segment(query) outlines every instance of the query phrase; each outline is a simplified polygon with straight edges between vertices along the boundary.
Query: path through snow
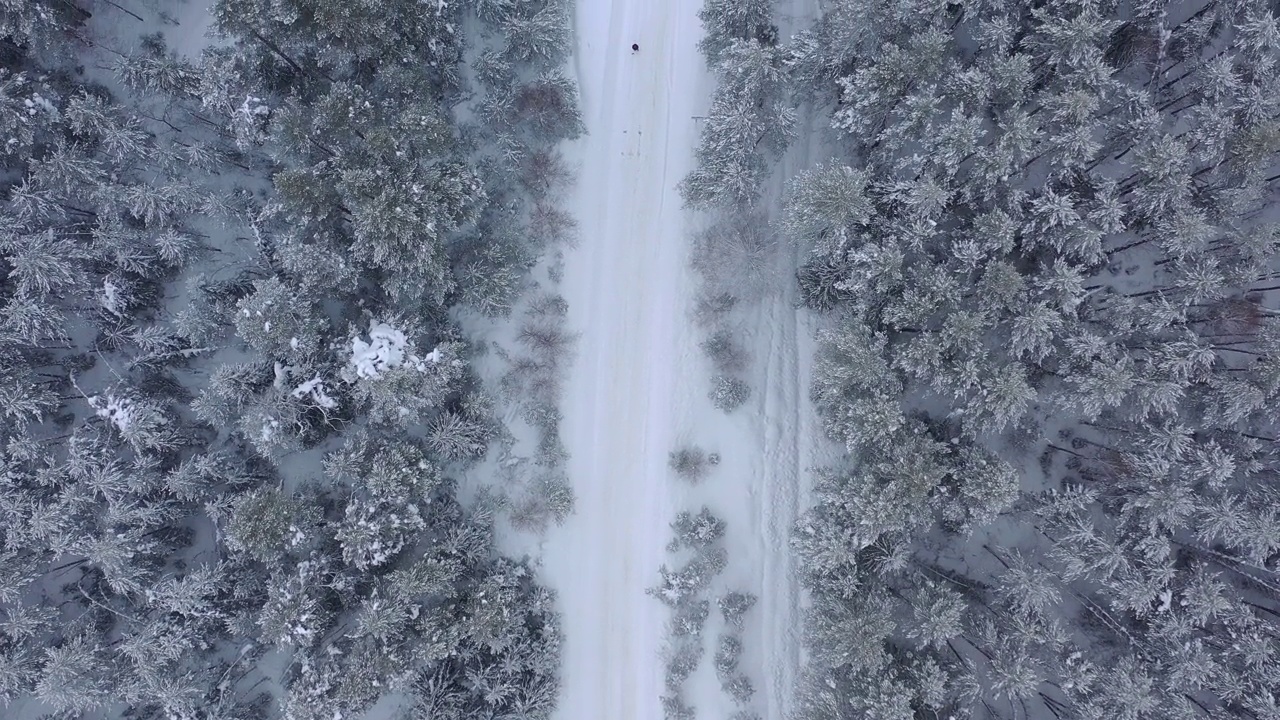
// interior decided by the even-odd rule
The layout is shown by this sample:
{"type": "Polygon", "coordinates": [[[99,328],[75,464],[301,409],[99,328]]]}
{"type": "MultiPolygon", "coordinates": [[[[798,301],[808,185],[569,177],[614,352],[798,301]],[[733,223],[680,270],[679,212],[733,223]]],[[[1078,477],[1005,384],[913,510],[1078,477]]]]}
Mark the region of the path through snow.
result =
{"type": "Polygon", "coordinates": [[[613,0],[577,3],[578,72],[588,136],[579,146],[578,206],[582,245],[567,258],[564,285],[572,328],[582,334],[564,402],[564,434],[576,496],[575,514],[561,528],[551,531],[544,548],[545,577],[557,588],[565,625],[564,684],[557,715],[564,719],[657,720],[663,673],[658,658],[667,610],[644,593],[663,561],[668,522],[677,506],[664,460],[672,438],[676,379],[692,359],[684,332],[684,213],[674,185],[688,169],[696,130],[690,117],[708,87],[695,46],[697,26],[691,3],[674,0],[613,0]]]}
{"type": "MultiPolygon", "coordinates": [[[[570,150],[580,166],[575,210],[581,224],[582,245],[567,258],[563,292],[570,305],[569,323],[581,335],[564,402],[564,434],[576,496],[576,511],[563,527],[551,530],[542,548],[543,575],[558,592],[564,619],[564,686],[556,716],[561,719],[658,720],[668,609],[643,592],[656,581],[675,511],[707,505],[728,522],[729,567],[714,590],[748,590],[761,599],[747,617],[742,668],[758,688],[753,708],[768,720],[785,718],[799,660],[799,594],[787,541],[800,501],[801,471],[807,461],[801,438],[811,437],[803,406],[807,330],[798,325],[793,286],[795,259],[790,251],[778,254],[778,287],[744,319],[755,372],[752,401],[729,417],[714,409],[706,397],[710,370],[697,348],[702,336],[688,317],[696,282],[686,266],[689,238],[699,219],[683,209],[675,186],[691,169],[698,128],[695,116],[706,112],[713,83],[695,46],[701,35],[696,3],[689,0],[581,0],[577,10],[577,66],[588,136],[570,150]],[[692,488],[670,475],[666,453],[683,441],[720,452],[725,460],[701,485],[692,488]]],[[[733,706],[720,690],[709,665],[720,618],[715,614],[707,629],[707,652],[700,672],[686,683],[685,696],[704,718],[726,717],[733,706]]],[[[789,154],[779,176],[796,171],[808,155],[800,149],[789,154]]],[[[791,12],[807,15],[815,0],[793,0],[791,12]]]]}

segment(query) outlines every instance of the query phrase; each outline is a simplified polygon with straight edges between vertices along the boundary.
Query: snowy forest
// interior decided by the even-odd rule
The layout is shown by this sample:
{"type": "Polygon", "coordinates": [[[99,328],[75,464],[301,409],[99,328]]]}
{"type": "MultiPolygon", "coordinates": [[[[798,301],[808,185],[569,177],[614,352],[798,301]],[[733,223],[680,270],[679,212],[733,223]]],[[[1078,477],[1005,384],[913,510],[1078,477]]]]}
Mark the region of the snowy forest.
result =
{"type": "Polygon", "coordinates": [[[826,437],[841,446],[840,460],[814,470],[812,506],[798,522],[793,541],[809,600],[799,718],[1091,718],[1111,720],[1280,717],[1280,460],[1271,405],[1280,389],[1280,307],[1276,194],[1280,180],[1280,28],[1273,3],[1227,0],[1194,3],[830,0],[815,24],[780,42],[772,30],[772,3],[708,0],[705,51],[719,81],[698,149],[699,167],[682,186],[687,202],[737,216],[769,202],[763,183],[788,143],[804,142],[797,120],[811,113],[821,132],[819,160],[790,178],[780,212],[779,233],[806,254],[795,280],[805,307],[819,316],[810,396],[826,437]]]}
{"type": "MultiPolygon", "coordinates": [[[[566,239],[573,225],[552,199],[565,174],[553,146],[581,132],[574,85],[558,71],[568,49],[569,13],[559,1],[419,4],[416,0],[219,0],[215,3],[9,0],[0,3],[0,184],[0,358],[0,484],[0,715],[14,719],[120,718],[186,720],[324,719],[356,718],[376,703],[403,718],[544,718],[556,702],[560,627],[552,592],[538,582],[525,561],[495,551],[491,504],[459,502],[456,476],[506,433],[456,320],[462,308],[485,316],[511,313],[536,256],[566,239]],[[176,33],[189,44],[172,48],[165,38],[176,33]]],[[[557,444],[553,407],[538,415],[552,462],[557,444]]],[[[531,355],[548,339],[530,332],[531,355]]]]}

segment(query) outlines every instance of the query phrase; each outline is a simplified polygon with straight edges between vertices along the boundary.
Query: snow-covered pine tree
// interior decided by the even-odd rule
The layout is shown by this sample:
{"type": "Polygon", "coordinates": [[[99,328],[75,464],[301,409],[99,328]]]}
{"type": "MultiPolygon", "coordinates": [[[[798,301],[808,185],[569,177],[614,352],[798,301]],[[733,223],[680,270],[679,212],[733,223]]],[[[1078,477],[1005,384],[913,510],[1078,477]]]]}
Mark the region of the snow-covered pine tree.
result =
{"type": "Polygon", "coordinates": [[[748,0],[744,3],[731,0],[707,0],[697,14],[704,28],[704,36],[698,46],[710,66],[718,64],[725,49],[736,40],[755,40],[768,45],[776,45],[778,32],[773,16],[776,3],[772,0],[748,0]]]}
{"type": "Polygon", "coordinates": [[[767,161],[781,153],[794,135],[795,113],[784,100],[784,79],[779,51],[775,48],[752,39],[735,41],[721,53],[721,59],[714,69],[719,80],[695,152],[698,165],[681,183],[680,190],[687,204],[696,208],[739,208],[747,206],[757,197],[767,170],[767,161]]]}

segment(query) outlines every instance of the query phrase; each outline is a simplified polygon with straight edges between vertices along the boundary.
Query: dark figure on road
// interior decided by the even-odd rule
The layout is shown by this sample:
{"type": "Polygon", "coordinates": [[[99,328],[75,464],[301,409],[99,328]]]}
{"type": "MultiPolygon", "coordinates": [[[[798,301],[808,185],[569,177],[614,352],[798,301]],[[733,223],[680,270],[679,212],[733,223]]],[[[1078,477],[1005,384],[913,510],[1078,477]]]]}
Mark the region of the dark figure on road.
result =
{"type": "Polygon", "coordinates": [[[633,52],[637,52],[639,49],[639,45],[637,44],[632,44],[631,48],[633,52]]]}

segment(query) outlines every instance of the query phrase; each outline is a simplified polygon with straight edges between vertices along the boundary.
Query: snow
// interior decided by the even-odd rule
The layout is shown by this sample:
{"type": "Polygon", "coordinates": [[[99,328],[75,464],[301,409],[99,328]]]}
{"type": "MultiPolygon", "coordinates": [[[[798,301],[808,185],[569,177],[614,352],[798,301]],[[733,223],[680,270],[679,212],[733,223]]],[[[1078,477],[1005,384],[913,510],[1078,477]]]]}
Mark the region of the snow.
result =
{"type": "Polygon", "coordinates": [[[337,407],[337,402],[327,394],[322,377],[317,374],[311,379],[301,384],[291,392],[292,397],[299,398],[310,396],[311,401],[318,407],[326,409],[332,409],[337,407]]]}
{"type": "Polygon", "coordinates": [[[165,35],[171,47],[179,54],[189,59],[196,59],[204,49],[216,44],[210,34],[213,28],[212,0],[188,0],[176,4],[180,6],[171,10],[174,16],[172,25],[164,28],[165,35]]]}
{"type": "Polygon", "coordinates": [[[121,315],[123,305],[118,286],[113,283],[108,277],[103,283],[103,291],[100,301],[103,308],[112,314],[117,316],[121,315]]]}
{"type": "Polygon", "coordinates": [[[271,418],[263,422],[260,432],[260,437],[263,443],[269,443],[279,429],[279,421],[273,418],[271,418]]]}
{"type": "MultiPolygon", "coordinates": [[[[796,309],[793,253],[778,254],[777,285],[742,318],[754,357],[751,398],[731,416],[715,409],[707,397],[712,371],[697,347],[702,338],[690,317],[695,280],[686,265],[691,233],[706,219],[684,210],[675,186],[692,168],[698,126],[694,116],[705,114],[713,84],[695,47],[701,35],[697,3],[674,0],[615,0],[577,4],[577,66],[588,136],[567,150],[579,166],[575,212],[587,240],[566,258],[563,291],[569,305],[568,323],[581,335],[563,406],[569,472],[576,495],[575,514],[548,534],[540,549],[543,579],[555,588],[564,624],[563,687],[555,717],[565,720],[590,717],[651,720],[662,716],[659,699],[664,693],[662,652],[668,636],[669,609],[644,591],[659,584],[659,568],[673,559],[665,550],[676,511],[706,505],[725,521],[729,566],[711,587],[712,600],[730,589],[754,593],[761,599],[746,615],[741,668],[758,689],[750,709],[768,718],[786,718],[800,657],[800,597],[788,543],[799,507],[811,433],[805,398],[809,333],[796,309]],[[723,458],[696,487],[676,478],[667,466],[668,452],[683,444],[697,444],[723,458]]],[[[703,717],[726,717],[737,708],[716,680],[710,659],[723,622],[714,612],[703,633],[706,652],[697,673],[684,684],[683,697],[703,717]]],[[[781,174],[800,169],[807,148],[791,154],[781,174]]],[[[811,0],[794,0],[793,15],[811,12],[811,0]]],[[[782,185],[779,177],[770,189],[775,198],[782,185]]]]}
{"type": "Polygon", "coordinates": [[[88,398],[89,405],[95,409],[96,415],[110,421],[120,432],[126,432],[134,425],[133,403],[127,399],[109,395],[104,399],[98,396],[88,398]]]}
{"type": "Polygon", "coordinates": [[[364,378],[377,378],[382,372],[399,366],[408,361],[412,363],[418,360],[410,354],[406,354],[407,340],[403,332],[385,323],[371,322],[368,343],[358,337],[352,339],[352,354],[349,363],[355,370],[357,376],[364,378]]]}

